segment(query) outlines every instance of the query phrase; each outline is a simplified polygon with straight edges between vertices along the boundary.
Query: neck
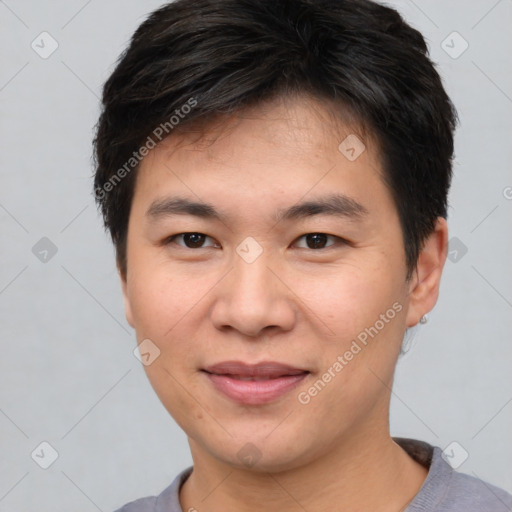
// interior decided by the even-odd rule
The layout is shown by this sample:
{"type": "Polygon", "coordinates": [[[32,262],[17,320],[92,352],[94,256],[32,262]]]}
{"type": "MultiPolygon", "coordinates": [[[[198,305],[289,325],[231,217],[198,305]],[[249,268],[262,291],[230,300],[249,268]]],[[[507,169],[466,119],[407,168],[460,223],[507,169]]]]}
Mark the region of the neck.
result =
{"type": "Polygon", "coordinates": [[[394,442],[387,432],[383,435],[376,432],[365,432],[326,450],[325,454],[306,464],[284,471],[273,473],[235,468],[203,453],[193,441],[189,440],[194,461],[194,470],[181,488],[179,496],[183,511],[207,509],[211,512],[234,510],[241,512],[253,512],[261,510],[263,496],[266,512],[289,512],[300,510],[346,510],[357,511],[370,510],[382,512],[403,510],[418,492],[428,473],[427,469],[416,462],[399,446],[394,442]]]}

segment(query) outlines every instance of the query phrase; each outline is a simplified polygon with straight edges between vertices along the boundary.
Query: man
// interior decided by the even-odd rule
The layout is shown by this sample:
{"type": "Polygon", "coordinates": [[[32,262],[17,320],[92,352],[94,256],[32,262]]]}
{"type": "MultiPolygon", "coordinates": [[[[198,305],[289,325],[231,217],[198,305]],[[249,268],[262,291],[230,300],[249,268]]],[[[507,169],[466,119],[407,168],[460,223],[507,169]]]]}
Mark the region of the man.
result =
{"type": "Polygon", "coordinates": [[[392,9],[370,1],[284,0],[178,0],[155,11],[138,29],[104,88],[102,112],[95,141],[96,157],[95,195],[114,243],[128,322],[135,330],[148,378],[164,406],[187,434],[194,465],[184,470],[158,497],[142,498],[119,509],[124,512],[328,510],[417,511],[504,511],[512,508],[512,495],[454,470],[442,459],[440,449],[419,441],[391,438],[389,431],[389,405],[394,371],[405,331],[418,323],[435,305],[447,252],[447,197],[450,181],[456,112],[428,55],[424,39],[392,9]]]}

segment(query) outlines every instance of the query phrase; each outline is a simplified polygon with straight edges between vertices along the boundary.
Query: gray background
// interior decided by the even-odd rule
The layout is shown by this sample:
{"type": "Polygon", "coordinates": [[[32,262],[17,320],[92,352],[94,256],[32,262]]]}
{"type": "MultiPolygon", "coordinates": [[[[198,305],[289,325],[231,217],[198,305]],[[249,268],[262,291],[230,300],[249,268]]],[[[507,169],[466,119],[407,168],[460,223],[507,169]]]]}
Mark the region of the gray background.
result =
{"type": "MultiPolygon", "coordinates": [[[[126,323],[112,249],[94,205],[92,194],[91,138],[98,113],[100,88],[135,28],[160,1],[62,0],[43,3],[32,0],[0,0],[0,118],[1,122],[0,183],[0,380],[0,510],[9,512],[39,510],[109,511],[132,499],[159,492],[191,461],[185,436],[160,404],[132,351],[136,345],[134,334],[126,323]],[[55,462],[44,471],[30,455],[45,440],[59,453],[55,462]],[[47,30],[60,46],[45,60],[31,48],[32,40],[42,46],[40,33],[47,30]],[[56,254],[42,252],[45,245],[33,247],[45,236],[58,248],[56,254]]],[[[456,137],[456,164],[449,211],[451,261],[446,262],[440,298],[427,323],[411,332],[410,350],[398,363],[391,413],[392,435],[420,438],[444,448],[456,440],[454,458],[470,455],[458,469],[489,481],[512,492],[512,379],[510,374],[512,326],[512,199],[511,150],[512,76],[510,63],[512,4],[511,0],[391,2],[425,37],[462,121],[456,137]],[[457,30],[470,46],[456,58],[464,42],[450,34],[457,30]]],[[[38,463],[49,462],[50,451],[39,451],[38,463]]],[[[50,48],[50,39],[44,40],[45,52],[50,48]]]]}

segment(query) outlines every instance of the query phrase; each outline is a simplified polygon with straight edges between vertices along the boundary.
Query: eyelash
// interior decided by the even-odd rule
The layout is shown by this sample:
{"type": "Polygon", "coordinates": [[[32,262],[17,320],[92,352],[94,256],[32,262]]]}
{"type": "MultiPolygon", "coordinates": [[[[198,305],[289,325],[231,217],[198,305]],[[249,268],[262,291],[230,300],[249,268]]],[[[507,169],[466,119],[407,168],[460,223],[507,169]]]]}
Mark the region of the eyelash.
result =
{"type": "MultiPolygon", "coordinates": [[[[310,235],[324,235],[333,239],[336,239],[334,243],[325,247],[317,248],[318,249],[302,248],[307,249],[317,252],[317,251],[326,250],[333,247],[337,245],[350,245],[348,241],[340,237],[320,232],[312,232],[299,236],[294,242],[310,235]]],[[[209,236],[199,232],[185,232],[170,236],[163,241],[163,245],[169,245],[174,242],[175,238],[181,237],[185,235],[189,235],[193,234],[197,235],[201,235],[211,239],[209,236]]],[[[195,248],[183,246],[185,245],[175,244],[184,249],[195,250],[209,248],[214,246],[199,247],[195,248]]]]}

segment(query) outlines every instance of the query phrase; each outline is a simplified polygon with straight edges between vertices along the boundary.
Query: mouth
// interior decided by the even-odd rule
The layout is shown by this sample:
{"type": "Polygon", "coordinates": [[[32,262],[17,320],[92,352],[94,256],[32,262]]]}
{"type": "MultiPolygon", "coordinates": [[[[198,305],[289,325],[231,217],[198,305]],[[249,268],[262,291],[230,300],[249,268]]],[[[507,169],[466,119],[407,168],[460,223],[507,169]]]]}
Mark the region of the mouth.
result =
{"type": "Polygon", "coordinates": [[[227,361],[202,369],[202,371],[216,390],[237,403],[247,405],[260,405],[274,401],[296,387],[310,374],[309,370],[295,367],[275,362],[264,362],[252,365],[237,361],[227,361]]]}

